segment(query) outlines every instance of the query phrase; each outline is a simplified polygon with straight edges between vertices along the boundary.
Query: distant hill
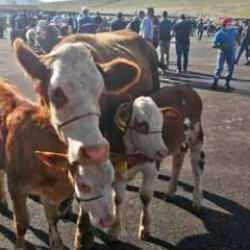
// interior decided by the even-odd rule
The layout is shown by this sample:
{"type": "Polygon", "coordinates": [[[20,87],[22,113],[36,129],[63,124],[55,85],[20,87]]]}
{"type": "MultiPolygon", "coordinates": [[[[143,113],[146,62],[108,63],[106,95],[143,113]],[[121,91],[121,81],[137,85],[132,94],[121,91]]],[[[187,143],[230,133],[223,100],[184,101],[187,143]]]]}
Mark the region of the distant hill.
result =
{"type": "MultiPolygon", "coordinates": [[[[145,9],[146,7],[153,6],[159,12],[165,9],[174,14],[183,12],[195,15],[215,16],[229,15],[227,16],[243,17],[250,18],[250,0],[153,0],[155,1],[149,0],[73,0],[71,1],[63,1],[59,4],[54,2],[46,3],[41,4],[42,8],[49,10],[66,10],[79,11],[81,6],[88,6],[91,10],[95,11],[96,10],[108,12],[113,12],[122,11],[126,13],[132,13],[136,10],[141,9],[145,9]]],[[[22,0],[27,1],[29,0],[22,0]]]]}
{"type": "Polygon", "coordinates": [[[12,4],[25,5],[29,5],[38,4],[41,2],[38,0],[0,0],[0,5],[8,5],[12,4]]]}

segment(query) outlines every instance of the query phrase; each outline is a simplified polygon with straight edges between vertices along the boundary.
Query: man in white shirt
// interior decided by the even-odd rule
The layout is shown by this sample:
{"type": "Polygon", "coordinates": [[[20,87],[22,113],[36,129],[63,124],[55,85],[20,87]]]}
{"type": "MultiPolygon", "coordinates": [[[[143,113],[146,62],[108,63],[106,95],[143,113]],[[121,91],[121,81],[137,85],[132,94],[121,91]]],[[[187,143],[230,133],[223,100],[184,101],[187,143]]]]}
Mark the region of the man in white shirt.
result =
{"type": "Polygon", "coordinates": [[[142,20],[140,28],[140,34],[144,39],[148,41],[153,42],[154,28],[153,23],[154,9],[152,8],[148,8],[147,11],[147,16],[142,20]]]}

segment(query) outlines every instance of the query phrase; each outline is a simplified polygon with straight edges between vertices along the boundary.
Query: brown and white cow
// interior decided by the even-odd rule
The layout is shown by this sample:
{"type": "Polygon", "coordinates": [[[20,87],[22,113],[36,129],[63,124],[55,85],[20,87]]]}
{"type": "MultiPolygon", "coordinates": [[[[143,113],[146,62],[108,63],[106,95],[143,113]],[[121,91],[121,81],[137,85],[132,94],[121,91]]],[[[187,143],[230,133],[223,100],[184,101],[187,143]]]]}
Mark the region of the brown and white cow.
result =
{"type": "MultiPolygon", "coordinates": [[[[113,200],[111,186],[114,174],[112,164],[108,161],[96,166],[88,166],[89,169],[88,174],[81,178],[82,172],[85,168],[81,165],[69,164],[67,157],[67,148],[65,144],[61,142],[49,121],[48,112],[42,107],[26,99],[11,85],[1,81],[0,84],[0,105],[1,109],[0,132],[0,148],[1,152],[0,161],[0,201],[6,204],[4,188],[4,171],[7,175],[9,193],[13,204],[14,216],[14,223],[16,231],[16,248],[20,249],[24,249],[25,245],[24,236],[29,224],[29,217],[26,205],[26,199],[29,194],[34,194],[40,196],[44,204],[46,214],[49,225],[50,248],[55,250],[64,249],[56,225],[58,208],[62,202],[73,197],[74,191],[78,193],[78,198],[86,212],[89,212],[93,223],[98,226],[105,227],[110,226],[113,222],[113,200]],[[52,160],[49,153],[43,152],[57,151],[52,160]],[[102,171],[98,170],[102,167],[102,171]]],[[[85,224],[85,231],[89,230],[89,222],[85,224]]]]}
{"type": "MultiPolygon", "coordinates": [[[[173,165],[172,174],[167,194],[167,196],[172,196],[175,192],[177,188],[177,182],[186,152],[190,148],[192,171],[193,169],[194,182],[193,205],[195,209],[200,209],[202,204],[202,197],[201,176],[204,168],[205,160],[205,155],[202,149],[203,145],[203,132],[201,124],[202,104],[200,97],[192,88],[185,86],[177,87],[164,87],[150,96],[158,106],[158,112],[163,112],[164,122],[162,135],[168,151],[168,156],[172,155],[173,161],[173,165]]],[[[146,156],[150,156],[145,148],[150,148],[151,144],[147,141],[140,140],[140,137],[149,136],[151,130],[147,119],[142,119],[139,123],[134,121],[134,114],[130,104],[124,104],[117,110],[118,118],[116,124],[123,131],[123,138],[125,145],[127,157],[122,157],[115,162],[116,174],[115,183],[114,187],[116,191],[116,222],[113,226],[110,232],[113,237],[117,238],[122,228],[122,211],[127,183],[133,179],[136,174],[143,173],[143,178],[142,187],[140,193],[140,197],[143,204],[143,209],[140,222],[139,237],[146,240],[149,237],[151,220],[149,210],[149,204],[153,195],[154,182],[158,172],[154,162],[150,162],[153,158],[149,159],[134,155],[137,150],[146,156]],[[132,164],[137,165],[132,168],[129,165],[131,161],[132,156],[132,164]]],[[[151,115],[156,119],[156,116],[151,115]]],[[[159,115],[158,119],[161,119],[159,115]]]]}
{"type": "Polygon", "coordinates": [[[106,161],[109,157],[109,144],[102,134],[99,127],[99,118],[101,114],[105,117],[105,113],[114,103],[106,105],[102,93],[114,94],[120,96],[123,94],[129,94],[135,97],[144,94],[150,93],[159,87],[157,71],[157,57],[153,48],[141,38],[133,32],[123,31],[124,32],[105,33],[90,35],[76,35],[70,36],[57,45],[48,55],[43,56],[39,56],[20,40],[16,40],[14,47],[18,60],[26,72],[34,79],[39,81],[38,91],[49,106],[50,112],[51,122],[57,132],[68,146],[68,155],[71,162],[84,160],[84,164],[97,164],[106,161]]]}
{"type": "MultiPolygon", "coordinates": [[[[154,49],[137,35],[132,32],[123,32],[105,33],[93,35],[77,35],[67,38],[55,48],[54,48],[50,54],[43,56],[39,56],[20,40],[15,41],[14,46],[18,60],[29,75],[34,79],[39,80],[35,88],[44,102],[48,105],[50,112],[50,120],[57,133],[68,146],[68,158],[70,163],[81,163],[84,165],[96,165],[105,162],[109,159],[109,143],[100,130],[100,116],[102,113],[102,121],[108,119],[108,113],[121,102],[121,96],[127,96],[128,93],[134,96],[145,93],[149,93],[158,87],[157,63],[157,58],[154,49]],[[115,101],[110,102],[109,95],[116,96],[115,101]]],[[[110,127],[104,125],[104,133],[110,127]]],[[[88,174],[88,168],[86,168],[83,174],[88,174]]],[[[105,173],[100,166],[100,174],[105,173]]]]}

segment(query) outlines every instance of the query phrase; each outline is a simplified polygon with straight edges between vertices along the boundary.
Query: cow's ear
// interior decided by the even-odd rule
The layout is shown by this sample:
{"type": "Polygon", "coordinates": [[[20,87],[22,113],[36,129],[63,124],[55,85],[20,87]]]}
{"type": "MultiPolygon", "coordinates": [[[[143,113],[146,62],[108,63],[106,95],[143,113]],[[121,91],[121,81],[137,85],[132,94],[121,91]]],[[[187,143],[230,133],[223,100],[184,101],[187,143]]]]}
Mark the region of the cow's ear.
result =
{"type": "Polygon", "coordinates": [[[177,121],[181,120],[182,116],[182,115],[176,108],[170,107],[165,107],[160,109],[164,117],[164,119],[166,119],[172,121],[177,121]]]}
{"type": "Polygon", "coordinates": [[[46,66],[42,61],[40,56],[35,53],[28,45],[26,45],[22,39],[16,39],[14,42],[13,46],[17,59],[27,74],[33,79],[37,79],[45,82],[48,77],[49,73],[49,71],[46,66]]]}
{"type": "Polygon", "coordinates": [[[138,84],[141,77],[141,69],[138,64],[134,62],[124,58],[118,58],[109,62],[97,65],[101,72],[103,76],[105,83],[106,88],[108,93],[115,94],[122,94],[127,92],[132,88],[138,84]]]}
{"type": "Polygon", "coordinates": [[[124,132],[127,128],[129,125],[129,121],[132,114],[132,104],[130,103],[122,103],[118,108],[115,115],[115,123],[118,128],[122,131],[124,132]]]}
{"type": "Polygon", "coordinates": [[[47,152],[41,151],[35,151],[36,156],[45,164],[50,167],[54,167],[66,169],[67,168],[69,168],[69,164],[68,162],[67,155],[62,153],[47,152]]]}

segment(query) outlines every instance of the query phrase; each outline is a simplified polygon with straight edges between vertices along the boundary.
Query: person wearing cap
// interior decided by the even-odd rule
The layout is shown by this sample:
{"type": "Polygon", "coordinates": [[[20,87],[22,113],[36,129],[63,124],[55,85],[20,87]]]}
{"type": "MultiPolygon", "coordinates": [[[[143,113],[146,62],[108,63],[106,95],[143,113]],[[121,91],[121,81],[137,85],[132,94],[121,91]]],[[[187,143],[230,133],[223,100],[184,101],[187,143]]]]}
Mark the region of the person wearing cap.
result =
{"type": "Polygon", "coordinates": [[[243,27],[242,34],[240,44],[240,48],[237,55],[235,62],[235,64],[239,64],[238,63],[243,52],[245,51],[246,59],[246,64],[247,66],[250,62],[249,60],[250,54],[249,48],[250,44],[250,22],[249,20],[245,20],[244,25],[244,29],[243,27]]]}
{"type": "Polygon", "coordinates": [[[213,40],[213,48],[217,48],[218,49],[217,56],[216,67],[215,69],[213,82],[211,87],[212,89],[216,89],[218,85],[218,82],[221,76],[222,70],[223,72],[225,62],[227,63],[228,69],[228,73],[226,77],[226,82],[225,87],[229,90],[231,89],[230,84],[230,82],[232,78],[234,70],[235,58],[236,41],[237,37],[237,31],[235,27],[232,27],[232,19],[228,18],[224,18],[222,19],[221,20],[221,27],[215,34],[213,40]]]}
{"type": "Polygon", "coordinates": [[[147,9],[147,13],[146,17],[142,20],[140,28],[140,35],[146,40],[152,43],[153,43],[154,35],[154,25],[153,21],[154,13],[154,9],[151,7],[147,9]]]}

